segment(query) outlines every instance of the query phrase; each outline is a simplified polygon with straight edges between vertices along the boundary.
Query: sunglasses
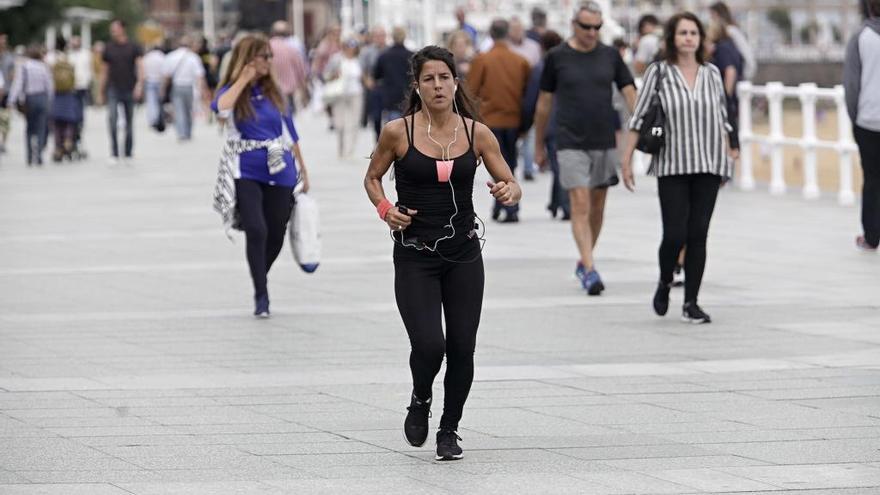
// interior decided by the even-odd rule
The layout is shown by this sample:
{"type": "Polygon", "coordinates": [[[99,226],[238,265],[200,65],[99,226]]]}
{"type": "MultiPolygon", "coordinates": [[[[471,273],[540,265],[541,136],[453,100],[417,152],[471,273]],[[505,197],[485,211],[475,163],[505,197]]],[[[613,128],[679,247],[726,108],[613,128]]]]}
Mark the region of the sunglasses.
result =
{"type": "Polygon", "coordinates": [[[589,31],[593,30],[598,31],[602,28],[602,23],[596,24],[597,25],[591,24],[583,23],[575,19],[574,18],[573,22],[582,29],[589,31]]]}

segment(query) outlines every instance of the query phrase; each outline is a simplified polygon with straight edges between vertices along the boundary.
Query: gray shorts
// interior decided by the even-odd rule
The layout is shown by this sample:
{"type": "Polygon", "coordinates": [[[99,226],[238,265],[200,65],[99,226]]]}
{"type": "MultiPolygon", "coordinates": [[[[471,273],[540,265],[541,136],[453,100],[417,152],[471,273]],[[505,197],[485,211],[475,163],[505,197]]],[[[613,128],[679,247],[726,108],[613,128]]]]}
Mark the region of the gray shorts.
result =
{"type": "Polygon", "coordinates": [[[613,148],[604,150],[587,150],[567,149],[559,150],[557,154],[559,165],[559,178],[561,186],[567,190],[577,188],[605,188],[616,185],[619,181],[618,172],[620,165],[620,159],[617,150],[613,148]]]}

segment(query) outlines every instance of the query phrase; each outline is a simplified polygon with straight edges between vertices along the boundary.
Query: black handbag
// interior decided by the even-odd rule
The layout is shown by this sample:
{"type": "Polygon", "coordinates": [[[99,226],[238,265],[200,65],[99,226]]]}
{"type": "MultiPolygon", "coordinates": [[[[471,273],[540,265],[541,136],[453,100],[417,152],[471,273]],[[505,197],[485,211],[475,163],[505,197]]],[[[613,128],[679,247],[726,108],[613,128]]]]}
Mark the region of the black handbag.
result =
{"type": "Polygon", "coordinates": [[[666,116],[661,103],[660,94],[660,90],[664,75],[663,62],[657,62],[659,74],[649,106],[642,120],[642,124],[639,131],[639,137],[636,146],[638,150],[648,154],[654,155],[660,152],[663,148],[665,144],[665,136],[666,116]]]}

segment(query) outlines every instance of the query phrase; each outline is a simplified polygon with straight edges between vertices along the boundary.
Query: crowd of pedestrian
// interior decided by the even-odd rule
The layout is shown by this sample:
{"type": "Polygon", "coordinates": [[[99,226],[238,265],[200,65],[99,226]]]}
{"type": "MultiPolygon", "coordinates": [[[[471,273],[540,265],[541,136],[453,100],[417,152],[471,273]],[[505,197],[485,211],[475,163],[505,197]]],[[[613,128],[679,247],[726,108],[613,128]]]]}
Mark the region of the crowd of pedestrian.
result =
{"type": "MultiPolygon", "coordinates": [[[[489,217],[498,223],[518,224],[521,193],[516,171],[528,182],[545,169],[553,172],[547,207],[552,217],[570,221],[576,259],[574,272],[584,292],[595,297],[607,289],[594,254],[604,222],[605,205],[611,189],[622,181],[627,190],[636,186],[631,159],[636,148],[652,156],[648,173],[657,178],[662,234],[658,250],[658,280],[652,304],[657,316],[668,313],[671,290],[683,276],[682,321],[707,324],[712,319],[697,303],[706,264],[709,227],[720,189],[731,177],[739,152],[737,83],[755,76],[755,56],[726,3],[712,3],[708,20],[684,11],[664,21],[649,13],[640,18],[632,40],[601,41],[605,16],[598,2],[586,1],[574,9],[568,37],[547,28],[547,13],[534,8],[528,30],[519,16],[493,19],[484,36],[467,21],[465,9],[456,8],[457,29],[446,34],[443,45],[410,50],[404,28],[379,26],[345,37],[338,25],[330,25],[310,50],[285,21],[274,22],[268,34],[240,32],[211,50],[205,39],[187,34],[143,47],[129,38],[127,25],[116,19],[110,24],[110,39],[89,49],[77,37],[59,41],[51,52],[32,44],[16,59],[0,34],[0,153],[7,143],[11,107],[25,115],[27,165],[42,165],[50,127],[55,137],[52,159],[59,162],[83,154],[82,129],[86,104],[106,104],[111,163],[128,162],[134,156],[134,106],[143,100],[149,125],[160,133],[171,120],[179,142],[192,140],[195,115],[213,113],[224,126],[225,137],[215,205],[228,227],[245,231],[247,260],[254,288],[255,317],[270,316],[267,274],[280,251],[294,204],[294,187],[310,188],[294,119],[305,107],[326,113],[340,159],[352,158],[363,127],[370,127],[376,142],[364,182],[367,194],[394,239],[395,295],[410,340],[413,389],[404,429],[407,442],[420,447],[427,439],[433,382],[446,356],[445,401],[437,442],[438,460],[461,459],[457,430],[473,376],[473,359],[483,295],[482,222],[473,204],[475,171],[483,164],[493,179],[486,184],[494,203],[489,217]],[[387,200],[382,182],[393,166],[398,203],[387,200]],[[124,142],[119,146],[118,129],[124,128],[124,142]]],[[[876,251],[880,236],[877,149],[880,138],[880,104],[874,86],[880,84],[880,0],[867,0],[870,18],[848,48],[846,71],[847,101],[865,169],[861,248],[876,251]]]]}

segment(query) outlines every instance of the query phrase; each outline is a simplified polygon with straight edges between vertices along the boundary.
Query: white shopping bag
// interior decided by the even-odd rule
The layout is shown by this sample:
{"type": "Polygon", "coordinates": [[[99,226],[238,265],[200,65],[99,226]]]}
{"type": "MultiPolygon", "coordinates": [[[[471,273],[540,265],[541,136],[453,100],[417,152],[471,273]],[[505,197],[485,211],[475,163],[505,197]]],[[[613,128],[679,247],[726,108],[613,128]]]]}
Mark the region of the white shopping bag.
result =
{"type": "Polygon", "coordinates": [[[289,239],[295,260],[306,273],[313,273],[318,267],[320,260],[321,247],[319,213],[317,202],[307,194],[300,193],[296,195],[296,201],[293,216],[288,225],[289,239]]]}

